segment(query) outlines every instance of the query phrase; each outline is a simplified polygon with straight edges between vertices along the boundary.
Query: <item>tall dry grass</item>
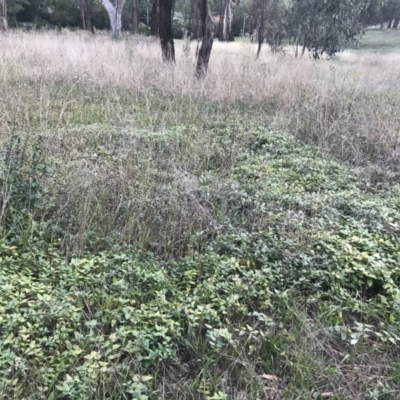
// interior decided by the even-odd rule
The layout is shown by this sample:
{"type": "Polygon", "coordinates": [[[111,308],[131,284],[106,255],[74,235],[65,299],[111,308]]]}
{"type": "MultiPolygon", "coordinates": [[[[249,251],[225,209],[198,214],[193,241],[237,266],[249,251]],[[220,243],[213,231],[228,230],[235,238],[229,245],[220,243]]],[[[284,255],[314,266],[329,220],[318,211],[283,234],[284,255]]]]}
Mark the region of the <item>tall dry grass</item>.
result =
{"type": "Polygon", "coordinates": [[[95,110],[110,122],[135,121],[134,101],[141,101],[147,109],[146,124],[156,128],[164,125],[225,119],[230,121],[250,115],[277,129],[289,130],[304,139],[315,141],[324,149],[357,163],[376,162],[397,167],[400,155],[399,144],[399,95],[400,54],[362,54],[347,52],[330,61],[316,62],[306,58],[298,60],[289,55],[273,55],[265,48],[260,59],[255,61],[255,46],[246,43],[214,44],[209,74],[204,82],[194,80],[194,63],[195,43],[191,47],[191,56],[183,51],[185,44],[177,44],[177,65],[171,66],[162,65],[158,43],[153,41],[136,38],[114,42],[106,36],[90,36],[82,33],[46,34],[14,33],[0,38],[1,130],[9,130],[10,124],[29,124],[49,128],[66,123],[88,121],[88,112],[95,110]],[[101,104],[87,104],[100,93],[102,93],[101,104]]]}
{"type": "Polygon", "coordinates": [[[159,45],[154,40],[136,37],[115,41],[104,35],[93,36],[82,33],[11,33],[0,36],[0,145],[5,149],[15,136],[25,137],[29,165],[38,142],[51,171],[41,183],[46,188],[39,196],[35,220],[50,221],[66,252],[79,252],[92,239],[107,241],[120,238],[168,256],[179,256],[184,253],[193,234],[219,225],[206,193],[201,193],[199,179],[204,172],[217,170],[220,175],[229,174],[241,154],[241,143],[251,139],[252,126],[261,125],[290,132],[309,142],[316,143],[322,151],[359,165],[376,164],[398,172],[400,157],[400,81],[400,55],[347,52],[332,60],[316,62],[307,58],[295,59],[289,54],[272,55],[265,47],[259,60],[255,60],[256,47],[248,43],[214,44],[209,71],[205,81],[196,81],[194,72],[195,42],[188,51],[187,43],[177,42],[177,65],[162,64],[159,45]],[[227,139],[215,138],[214,127],[227,130],[227,139]]]}

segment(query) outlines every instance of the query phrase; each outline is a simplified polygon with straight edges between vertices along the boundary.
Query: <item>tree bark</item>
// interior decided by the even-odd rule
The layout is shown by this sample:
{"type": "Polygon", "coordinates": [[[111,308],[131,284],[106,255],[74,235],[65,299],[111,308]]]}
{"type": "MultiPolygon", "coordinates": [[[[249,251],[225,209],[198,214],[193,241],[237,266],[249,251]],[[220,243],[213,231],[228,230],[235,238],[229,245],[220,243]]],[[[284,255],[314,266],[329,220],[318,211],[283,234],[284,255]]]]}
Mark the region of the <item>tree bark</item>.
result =
{"type": "Polygon", "coordinates": [[[391,29],[392,27],[393,20],[389,20],[388,24],[387,29],[391,29]]]}
{"type": "Polygon", "coordinates": [[[115,5],[109,0],[102,0],[103,5],[105,8],[109,16],[112,33],[114,38],[118,38],[121,36],[122,26],[122,13],[123,7],[125,3],[125,0],[115,0],[115,5]]]}
{"type": "Polygon", "coordinates": [[[175,62],[175,53],[173,37],[172,26],[172,20],[173,0],[159,0],[159,32],[161,44],[162,56],[164,61],[171,62],[175,62]]]}
{"type": "Polygon", "coordinates": [[[0,0],[0,31],[4,31],[8,30],[7,11],[6,4],[6,0],[0,0]]]}
{"type": "Polygon", "coordinates": [[[150,27],[150,34],[153,36],[158,36],[159,32],[159,14],[158,9],[159,7],[158,0],[153,0],[152,7],[150,14],[150,19],[149,23],[150,27]]]}
{"type": "Polygon", "coordinates": [[[392,26],[392,29],[398,29],[400,21],[400,19],[399,18],[395,18],[392,26]]]}
{"type": "Polygon", "coordinates": [[[86,28],[88,31],[93,32],[92,19],[92,10],[93,0],[86,0],[86,8],[85,12],[86,24],[86,28]]]}
{"type": "Polygon", "coordinates": [[[83,30],[86,30],[86,22],[84,9],[85,7],[85,0],[81,0],[81,12],[82,26],[83,30]]]}
{"type": "Polygon", "coordinates": [[[251,36],[251,43],[258,43],[258,32],[257,28],[254,28],[253,32],[251,36]]]}
{"type": "Polygon", "coordinates": [[[258,58],[261,51],[261,48],[264,41],[265,35],[265,10],[267,3],[268,0],[261,0],[261,10],[260,17],[257,30],[258,32],[258,48],[256,58],[258,58]]]}
{"type": "Polygon", "coordinates": [[[234,15],[235,1],[231,0],[224,0],[223,5],[221,11],[219,25],[219,41],[234,41],[233,24],[234,15]]]}
{"type": "Polygon", "coordinates": [[[139,17],[138,0],[132,0],[132,30],[133,34],[138,34],[139,32],[139,17]]]}
{"type": "Polygon", "coordinates": [[[93,0],[81,0],[81,5],[82,25],[83,29],[89,31],[93,32],[91,19],[92,9],[92,4],[93,0]]]}
{"type": "Polygon", "coordinates": [[[199,0],[191,0],[190,3],[189,25],[188,28],[188,36],[190,39],[194,39],[199,40],[202,36],[202,32],[201,21],[200,17],[199,0]]]}
{"type": "Polygon", "coordinates": [[[202,42],[201,47],[198,54],[196,70],[196,74],[198,78],[204,77],[207,71],[212,48],[213,44],[214,28],[214,24],[208,2],[208,0],[199,0],[200,14],[201,21],[202,27],[202,42]]]}

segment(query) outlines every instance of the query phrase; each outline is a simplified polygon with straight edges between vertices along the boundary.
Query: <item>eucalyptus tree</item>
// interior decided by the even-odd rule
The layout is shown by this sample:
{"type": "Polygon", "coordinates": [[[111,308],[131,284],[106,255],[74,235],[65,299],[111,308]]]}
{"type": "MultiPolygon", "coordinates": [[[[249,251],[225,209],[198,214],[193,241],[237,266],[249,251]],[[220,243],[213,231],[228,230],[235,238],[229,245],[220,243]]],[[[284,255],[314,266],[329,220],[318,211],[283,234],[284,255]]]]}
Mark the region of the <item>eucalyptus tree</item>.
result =
{"type": "Polygon", "coordinates": [[[234,30],[233,32],[234,13],[236,4],[236,0],[223,0],[220,14],[219,27],[219,41],[234,41],[234,30]]]}
{"type": "Polygon", "coordinates": [[[197,61],[196,73],[198,78],[204,77],[207,71],[212,48],[213,44],[214,30],[214,23],[209,5],[208,0],[199,0],[200,17],[201,21],[202,37],[202,43],[198,54],[197,61]]]}
{"type": "Polygon", "coordinates": [[[108,14],[111,28],[114,38],[119,38],[121,34],[122,28],[122,16],[123,8],[126,0],[114,0],[113,4],[110,0],[102,0],[102,3],[108,14]]]}
{"type": "Polygon", "coordinates": [[[6,0],[0,0],[0,31],[4,31],[8,30],[7,10],[6,0]]]}
{"type": "Polygon", "coordinates": [[[81,8],[82,28],[85,30],[92,31],[92,22],[91,18],[92,14],[92,10],[93,0],[81,0],[80,6],[81,8]]]}
{"type": "Polygon", "coordinates": [[[16,15],[21,11],[25,9],[25,7],[29,6],[30,4],[29,0],[6,0],[6,6],[8,18],[8,22],[9,26],[13,26],[15,27],[18,25],[16,15]]]}
{"type": "Polygon", "coordinates": [[[347,0],[344,2],[340,0],[295,0],[288,11],[286,19],[286,29],[289,42],[299,50],[298,54],[302,55],[307,50],[315,59],[319,58],[323,55],[331,56],[341,51],[346,47],[357,41],[358,36],[362,33],[364,28],[361,17],[367,3],[365,0],[347,0]]]}
{"type": "Polygon", "coordinates": [[[400,0],[386,0],[382,8],[382,18],[383,22],[387,22],[387,25],[388,29],[398,29],[400,20],[400,0]]]}
{"type": "MultiPolygon", "coordinates": [[[[185,14],[184,12],[185,24],[187,27],[187,36],[191,39],[201,40],[202,34],[202,27],[200,13],[199,0],[190,0],[188,3],[189,8],[185,14]]],[[[181,6],[184,11],[186,11],[184,7],[181,6]]]]}
{"type": "Polygon", "coordinates": [[[173,0],[159,0],[159,33],[163,60],[169,62],[175,62],[175,51],[172,26],[173,22],[173,0]]]}
{"type": "Polygon", "coordinates": [[[159,0],[153,0],[151,9],[149,17],[149,22],[150,32],[151,36],[158,36],[159,32],[159,0]]]}
{"type": "Polygon", "coordinates": [[[278,50],[289,44],[295,48],[295,56],[301,56],[307,51],[315,60],[324,55],[331,56],[341,51],[353,43],[357,42],[358,38],[363,32],[365,25],[364,20],[371,0],[253,0],[252,14],[252,29],[258,43],[257,57],[265,40],[270,45],[272,50],[278,50]]]}
{"type": "Polygon", "coordinates": [[[132,30],[133,34],[138,34],[139,32],[139,7],[138,0],[132,0],[131,9],[131,18],[132,30]]]}

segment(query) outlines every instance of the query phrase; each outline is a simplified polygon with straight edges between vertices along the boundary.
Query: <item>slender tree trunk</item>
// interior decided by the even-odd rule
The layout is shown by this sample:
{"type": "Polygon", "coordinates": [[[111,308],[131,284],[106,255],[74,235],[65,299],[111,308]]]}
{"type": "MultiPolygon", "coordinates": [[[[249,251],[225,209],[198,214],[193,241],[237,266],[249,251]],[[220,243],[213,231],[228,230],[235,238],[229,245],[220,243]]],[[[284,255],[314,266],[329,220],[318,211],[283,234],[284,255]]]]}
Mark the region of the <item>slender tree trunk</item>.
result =
{"type": "Polygon", "coordinates": [[[253,0],[251,8],[251,10],[249,22],[249,29],[250,39],[251,43],[258,43],[258,32],[257,32],[259,16],[259,2],[262,0],[253,0]]]}
{"type": "Polygon", "coordinates": [[[83,30],[86,30],[86,26],[85,9],[85,0],[81,0],[81,12],[82,26],[83,30]]]}
{"type": "Polygon", "coordinates": [[[113,34],[113,38],[119,38],[121,34],[122,28],[122,15],[123,7],[125,3],[125,0],[115,0],[114,4],[109,0],[102,0],[103,5],[105,8],[109,16],[111,29],[113,34]]]}
{"type": "Polygon", "coordinates": [[[199,0],[191,0],[190,3],[190,8],[188,32],[188,37],[191,39],[200,39],[202,35],[201,28],[200,12],[199,7],[199,0]]]}
{"type": "Polygon", "coordinates": [[[254,28],[253,32],[251,36],[251,43],[258,43],[258,32],[257,28],[254,28]]]}
{"type": "Polygon", "coordinates": [[[88,31],[92,31],[91,15],[92,11],[92,0],[81,0],[81,11],[82,25],[83,29],[88,31]]]}
{"type": "Polygon", "coordinates": [[[201,47],[199,51],[197,61],[196,74],[198,78],[204,77],[207,71],[212,48],[213,44],[214,28],[214,24],[208,2],[208,0],[199,0],[200,15],[202,26],[202,42],[201,47]]]}
{"type": "Polygon", "coordinates": [[[258,48],[256,58],[258,58],[261,51],[261,48],[264,40],[265,34],[265,20],[264,22],[265,16],[264,17],[267,0],[261,0],[261,12],[259,25],[258,34],[258,48]]]}
{"type": "Polygon", "coordinates": [[[173,37],[172,24],[173,0],[159,0],[159,32],[161,44],[162,54],[163,60],[170,62],[175,62],[175,53],[173,37]]]}
{"type": "Polygon", "coordinates": [[[150,32],[152,36],[158,36],[159,32],[159,14],[158,10],[159,8],[159,4],[158,0],[153,0],[152,7],[150,14],[150,18],[149,22],[150,28],[150,32]]]}
{"type": "MultiPolygon", "coordinates": [[[[218,39],[219,41],[223,41],[223,37],[222,32],[223,34],[224,15],[225,6],[226,0],[221,0],[220,17],[219,16],[218,29],[218,39]]],[[[198,0],[200,1],[202,0],[198,0]]]]}
{"type": "Polygon", "coordinates": [[[224,0],[221,11],[219,25],[219,41],[234,41],[233,26],[234,12],[235,4],[234,0],[224,0]]]}
{"type": "Polygon", "coordinates": [[[87,0],[85,1],[86,5],[85,12],[86,25],[86,29],[91,32],[93,32],[92,20],[92,10],[93,0],[87,0]]]}
{"type": "Polygon", "coordinates": [[[235,9],[239,4],[240,0],[235,1],[233,0],[232,1],[232,6],[231,10],[232,10],[230,21],[230,26],[228,32],[228,36],[227,41],[235,41],[234,32],[234,27],[235,17],[235,9]]]}
{"type": "Polygon", "coordinates": [[[391,29],[392,27],[393,20],[389,20],[388,24],[387,29],[391,29]]]}
{"type": "Polygon", "coordinates": [[[299,53],[299,45],[300,44],[296,43],[293,45],[294,51],[294,55],[297,60],[299,53]]]}
{"type": "Polygon", "coordinates": [[[8,30],[7,11],[6,4],[6,0],[0,0],[0,31],[4,31],[8,30]]]}
{"type": "Polygon", "coordinates": [[[399,18],[395,18],[393,24],[392,29],[398,29],[400,21],[400,20],[399,18]]]}
{"type": "Polygon", "coordinates": [[[132,0],[132,30],[133,34],[138,34],[139,32],[139,17],[138,0],[132,0]]]}
{"type": "Polygon", "coordinates": [[[306,49],[306,44],[305,43],[307,42],[304,42],[301,53],[301,57],[303,57],[305,53],[306,49]]]}

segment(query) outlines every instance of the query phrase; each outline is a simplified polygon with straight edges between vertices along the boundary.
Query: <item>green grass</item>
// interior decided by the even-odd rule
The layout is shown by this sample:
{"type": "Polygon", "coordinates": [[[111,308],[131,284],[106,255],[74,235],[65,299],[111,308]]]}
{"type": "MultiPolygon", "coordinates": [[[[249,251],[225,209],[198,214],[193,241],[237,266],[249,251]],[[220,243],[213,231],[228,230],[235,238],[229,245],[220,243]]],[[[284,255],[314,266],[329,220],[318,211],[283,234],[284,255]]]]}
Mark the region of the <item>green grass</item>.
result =
{"type": "Polygon", "coordinates": [[[400,31],[393,29],[388,30],[372,29],[368,29],[366,33],[362,38],[358,49],[361,51],[371,53],[386,53],[395,52],[400,49],[400,31]]]}

